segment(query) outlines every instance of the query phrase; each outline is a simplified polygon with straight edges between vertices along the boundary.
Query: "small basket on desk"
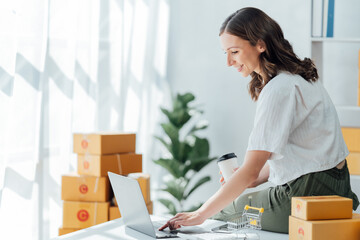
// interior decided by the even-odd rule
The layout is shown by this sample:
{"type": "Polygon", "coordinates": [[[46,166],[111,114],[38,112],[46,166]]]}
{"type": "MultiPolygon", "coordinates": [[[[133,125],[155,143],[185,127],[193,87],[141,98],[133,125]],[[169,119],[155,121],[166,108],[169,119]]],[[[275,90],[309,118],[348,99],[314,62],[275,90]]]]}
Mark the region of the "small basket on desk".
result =
{"type": "Polygon", "coordinates": [[[230,221],[227,221],[226,225],[221,226],[217,228],[212,229],[213,232],[221,233],[225,233],[229,234],[229,237],[225,239],[232,239],[255,240],[259,240],[260,238],[259,234],[254,230],[261,230],[261,218],[265,208],[260,208],[252,207],[246,204],[243,211],[242,216],[238,219],[230,221]]]}
{"type": "Polygon", "coordinates": [[[262,213],[264,212],[264,208],[260,208],[252,207],[248,205],[247,204],[244,208],[241,218],[233,221],[228,221],[227,224],[229,230],[238,231],[236,230],[247,229],[253,229],[260,230],[261,228],[261,221],[262,213]]]}

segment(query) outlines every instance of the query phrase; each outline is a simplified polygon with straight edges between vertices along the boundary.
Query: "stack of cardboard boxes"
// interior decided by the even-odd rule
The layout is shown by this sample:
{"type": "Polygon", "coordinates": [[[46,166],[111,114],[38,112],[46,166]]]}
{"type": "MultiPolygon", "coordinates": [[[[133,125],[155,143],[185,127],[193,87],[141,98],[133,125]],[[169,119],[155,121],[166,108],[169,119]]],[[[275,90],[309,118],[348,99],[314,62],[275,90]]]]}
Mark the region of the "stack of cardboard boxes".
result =
{"type": "Polygon", "coordinates": [[[352,213],[352,199],[336,196],[312,196],[308,197],[292,197],[292,204],[291,215],[289,218],[289,240],[339,240],[360,239],[360,214],[352,213]]]}
{"type": "Polygon", "coordinates": [[[152,203],[150,199],[150,175],[142,173],[142,154],[135,154],[136,138],[136,134],[102,133],[96,134],[74,134],[73,144],[74,150],[78,157],[77,161],[78,165],[77,169],[77,173],[70,173],[62,176],[62,191],[61,195],[63,202],[63,224],[59,231],[59,235],[61,235],[85,228],[117,218],[121,216],[117,205],[114,206],[113,195],[109,180],[107,175],[108,171],[123,175],[128,175],[137,179],[140,185],[144,198],[152,213],[152,203]]]}

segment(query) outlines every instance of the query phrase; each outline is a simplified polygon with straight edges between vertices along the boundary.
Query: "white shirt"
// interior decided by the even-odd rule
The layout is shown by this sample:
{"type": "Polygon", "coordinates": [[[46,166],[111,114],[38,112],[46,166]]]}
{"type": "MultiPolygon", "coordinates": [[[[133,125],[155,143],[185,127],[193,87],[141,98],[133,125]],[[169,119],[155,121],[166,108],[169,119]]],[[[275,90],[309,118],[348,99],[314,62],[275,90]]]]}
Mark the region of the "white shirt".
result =
{"type": "Polygon", "coordinates": [[[277,185],[282,185],[305,174],[329,169],[334,167],[343,160],[345,159],[349,152],[343,138],[336,110],[328,94],[320,81],[311,83],[305,80],[301,76],[283,72],[271,80],[263,89],[259,95],[256,112],[253,130],[250,136],[247,150],[262,150],[272,152],[268,161],[270,169],[269,181],[277,185]]]}

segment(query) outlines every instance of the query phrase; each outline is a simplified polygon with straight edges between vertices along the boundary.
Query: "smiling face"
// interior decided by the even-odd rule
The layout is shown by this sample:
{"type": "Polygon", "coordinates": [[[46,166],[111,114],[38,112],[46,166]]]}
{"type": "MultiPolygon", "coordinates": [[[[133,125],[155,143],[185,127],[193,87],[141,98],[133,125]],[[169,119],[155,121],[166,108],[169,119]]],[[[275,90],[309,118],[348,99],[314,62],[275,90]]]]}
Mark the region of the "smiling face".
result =
{"type": "Polygon", "coordinates": [[[227,55],[227,65],[235,67],[241,74],[245,77],[249,76],[252,72],[260,73],[260,64],[259,57],[261,53],[265,51],[265,48],[263,42],[257,42],[256,46],[252,46],[249,41],[243,39],[234,35],[224,32],[220,37],[222,48],[227,55]]]}

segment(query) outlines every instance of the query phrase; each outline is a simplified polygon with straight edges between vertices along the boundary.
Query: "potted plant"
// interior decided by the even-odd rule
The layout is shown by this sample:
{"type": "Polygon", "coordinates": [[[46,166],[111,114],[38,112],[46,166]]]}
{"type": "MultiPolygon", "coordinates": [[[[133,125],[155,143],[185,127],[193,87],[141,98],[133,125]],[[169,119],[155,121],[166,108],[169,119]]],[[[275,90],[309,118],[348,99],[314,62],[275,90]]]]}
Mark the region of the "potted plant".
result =
{"type": "Polygon", "coordinates": [[[153,161],[167,170],[171,177],[164,181],[165,188],[160,189],[171,195],[171,199],[162,198],[157,200],[168,209],[170,214],[175,214],[184,211],[194,211],[200,207],[202,203],[193,206],[188,209],[184,209],[184,204],[191,194],[202,185],[211,180],[210,176],[205,176],[195,182],[191,181],[195,175],[204,167],[217,157],[209,157],[209,151],[210,147],[207,139],[197,136],[198,131],[206,129],[209,124],[205,121],[199,121],[191,127],[189,121],[192,117],[198,114],[204,114],[201,110],[196,107],[190,107],[189,103],[195,100],[194,94],[186,93],[184,95],[178,94],[173,101],[173,105],[171,111],[161,107],[161,111],[167,116],[167,122],[160,124],[166,135],[164,138],[156,136],[169,153],[169,157],[161,158],[153,161]],[[185,133],[185,124],[189,130],[185,133]]]}

